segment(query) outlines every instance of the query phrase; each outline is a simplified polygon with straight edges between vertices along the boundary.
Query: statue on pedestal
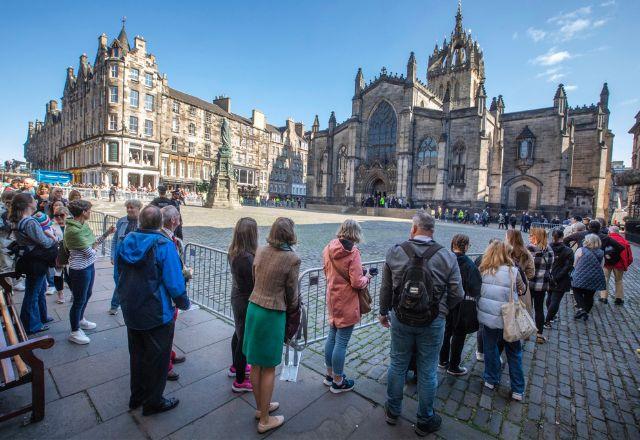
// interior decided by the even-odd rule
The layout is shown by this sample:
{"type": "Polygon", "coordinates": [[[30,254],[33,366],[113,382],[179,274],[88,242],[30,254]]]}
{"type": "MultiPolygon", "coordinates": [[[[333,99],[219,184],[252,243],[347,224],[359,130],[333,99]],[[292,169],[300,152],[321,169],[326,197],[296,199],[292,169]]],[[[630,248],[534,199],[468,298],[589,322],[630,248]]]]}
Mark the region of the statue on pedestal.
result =
{"type": "Polygon", "coordinates": [[[210,185],[205,204],[207,208],[216,207],[229,208],[233,209],[240,206],[238,194],[237,183],[233,172],[231,160],[232,151],[231,150],[231,135],[228,120],[224,117],[221,132],[221,145],[217,157],[217,164],[215,173],[210,181],[210,185]]]}

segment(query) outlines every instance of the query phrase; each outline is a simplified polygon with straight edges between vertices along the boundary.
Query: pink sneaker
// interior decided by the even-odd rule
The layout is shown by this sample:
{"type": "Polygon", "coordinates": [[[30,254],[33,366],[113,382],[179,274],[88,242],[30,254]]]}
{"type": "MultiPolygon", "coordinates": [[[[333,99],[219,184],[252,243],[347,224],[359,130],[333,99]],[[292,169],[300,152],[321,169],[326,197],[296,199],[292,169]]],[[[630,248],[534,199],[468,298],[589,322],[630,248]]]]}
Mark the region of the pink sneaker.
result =
{"type": "MultiPolygon", "coordinates": [[[[227,373],[228,377],[236,377],[236,369],[232,364],[229,368],[227,373]]],[[[246,375],[250,374],[251,370],[251,365],[247,364],[245,369],[245,373],[246,375]]]]}
{"type": "Polygon", "coordinates": [[[239,384],[235,379],[232,385],[232,389],[233,391],[238,393],[251,392],[253,391],[251,381],[250,383],[249,379],[245,379],[244,383],[239,384]]]}

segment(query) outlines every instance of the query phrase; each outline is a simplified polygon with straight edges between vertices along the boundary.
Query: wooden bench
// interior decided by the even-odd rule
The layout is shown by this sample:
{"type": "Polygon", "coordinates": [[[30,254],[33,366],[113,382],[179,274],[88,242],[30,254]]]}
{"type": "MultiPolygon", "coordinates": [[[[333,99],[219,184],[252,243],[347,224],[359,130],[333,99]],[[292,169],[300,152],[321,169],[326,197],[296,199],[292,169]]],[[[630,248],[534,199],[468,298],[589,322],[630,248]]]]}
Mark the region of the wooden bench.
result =
{"type": "Polygon", "coordinates": [[[34,349],[50,349],[54,344],[54,339],[50,336],[43,336],[32,339],[28,338],[20,320],[19,315],[13,302],[11,285],[5,279],[4,274],[0,276],[1,293],[0,294],[0,321],[3,330],[0,334],[0,392],[31,382],[32,400],[31,404],[7,413],[0,414],[0,422],[32,411],[31,422],[37,422],[44,418],[45,406],[44,362],[34,355],[34,349]]]}

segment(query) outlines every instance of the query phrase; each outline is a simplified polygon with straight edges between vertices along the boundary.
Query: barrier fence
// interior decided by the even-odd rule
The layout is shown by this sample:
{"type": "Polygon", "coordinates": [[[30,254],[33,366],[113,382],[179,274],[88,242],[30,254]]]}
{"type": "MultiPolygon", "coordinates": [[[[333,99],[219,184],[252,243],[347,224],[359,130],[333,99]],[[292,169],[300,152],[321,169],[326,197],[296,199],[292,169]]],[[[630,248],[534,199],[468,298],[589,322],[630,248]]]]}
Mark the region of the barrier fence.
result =
{"type": "MultiPolygon", "coordinates": [[[[70,187],[62,187],[64,197],[68,198],[70,190],[75,190],[79,192],[83,199],[109,200],[109,189],[103,189],[82,188],[70,187]]],[[[120,190],[116,190],[116,201],[124,201],[134,199],[140,200],[143,202],[149,202],[158,196],[158,192],[151,192],[120,190]]],[[[203,196],[189,194],[184,199],[186,204],[192,206],[202,206],[204,202],[203,196]]]]}
{"type": "MultiPolygon", "coordinates": [[[[96,211],[91,211],[89,221],[88,219],[88,224],[97,239],[108,230],[111,226],[115,226],[118,218],[112,215],[106,214],[96,211]]],[[[111,234],[102,242],[98,249],[99,254],[102,256],[111,256],[111,247],[113,240],[113,234],[111,234]]]]}

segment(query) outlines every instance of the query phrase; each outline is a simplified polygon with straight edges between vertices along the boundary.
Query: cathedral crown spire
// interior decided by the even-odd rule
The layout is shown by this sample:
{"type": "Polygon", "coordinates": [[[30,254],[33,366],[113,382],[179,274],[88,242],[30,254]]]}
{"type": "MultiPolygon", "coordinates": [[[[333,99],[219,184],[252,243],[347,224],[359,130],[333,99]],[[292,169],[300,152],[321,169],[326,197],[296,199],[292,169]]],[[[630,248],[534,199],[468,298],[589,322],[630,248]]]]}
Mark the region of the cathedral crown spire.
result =
{"type": "Polygon", "coordinates": [[[462,24],[461,0],[458,0],[458,4],[456,18],[455,30],[455,34],[460,35],[464,33],[463,29],[462,24]]]}

